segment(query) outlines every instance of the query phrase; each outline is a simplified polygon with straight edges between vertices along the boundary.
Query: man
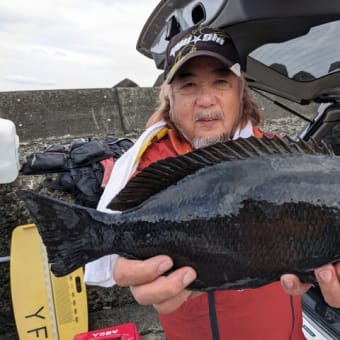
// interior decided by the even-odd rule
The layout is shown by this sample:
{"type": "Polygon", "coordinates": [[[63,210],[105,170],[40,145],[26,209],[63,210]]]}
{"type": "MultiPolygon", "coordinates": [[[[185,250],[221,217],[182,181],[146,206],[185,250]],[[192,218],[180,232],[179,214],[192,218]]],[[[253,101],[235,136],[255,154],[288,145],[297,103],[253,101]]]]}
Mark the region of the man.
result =
{"type": "MultiPolygon", "coordinates": [[[[185,153],[217,142],[252,136],[262,137],[262,133],[256,126],[260,121],[260,114],[256,106],[249,96],[244,78],[241,74],[236,50],[230,38],[223,32],[207,27],[198,26],[185,31],[172,38],[166,51],[165,80],[160,93],[160,106],[148,123],[149,127],[136,144],[135,148],[116,165],[125,176],[124,181],[107,186],[98,207],[103,210],[113,197],[125,184],[133,173],[160,159],[185,153]],[[152,137],[152,142],[144,143],[152,137]]],[[[152,304],[158,312],[160,320],[168,340],[196,339],[303,339],[301,303],[300,295],[308,289],[309,285],[301,284],[295,275],[287,274],[282,279],[282,285],[289,295],[284,292],[280,283],[276,282],[259,288],[236,291],[227,290],[205,293],[186,290],[186,288],[196,277],[195,271],[189,267],[183,267],[166,276],[161,275],[172,268],[172,259],[166,256],[160,255],[144,261],[129,260],[122,258],[107,257],[86,266],[86,281],[94,283],[99,279],[103,285],[113,284],[112,273],[117,284],[129,287],[136,300],[141,304],[152,304]]],[[[340,266],[327,265],[317,270],[316,274],[327,302],[340,308],[340,266]]],[[[117,180],[117,173],[113,173],[112,182],[117,180]]]]}

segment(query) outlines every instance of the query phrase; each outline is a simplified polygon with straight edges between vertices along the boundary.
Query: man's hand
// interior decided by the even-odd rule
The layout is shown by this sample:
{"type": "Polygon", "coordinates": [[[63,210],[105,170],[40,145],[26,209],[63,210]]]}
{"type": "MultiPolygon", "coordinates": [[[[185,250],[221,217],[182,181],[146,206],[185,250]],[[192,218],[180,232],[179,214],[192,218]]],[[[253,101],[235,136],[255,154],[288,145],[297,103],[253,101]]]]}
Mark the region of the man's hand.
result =
{"type": "MultiPolygon", "coordinates": [[[[314,271],[325,302],[332,307],[340,308],[340,261],[334,265],[330,264],[318,268],[314,271]]],[[[301,283],[297,276],[290,274],[286,274],[281,277],[281,283],[284,289],[288,294],[293,295],[301,295],[305,293],[311,286],[311,284],[305,283],[301,283]]]]}
{"type": "Polygon", "coordinates": [[[167,314],[173,312],[183,304],[188,299],[201,293],[193,292],[185,289],[189,284],[195,280],[196,276],[196,272],[190,267],[183,267],[166,276],[161,275],[173,267],[173,261],[167,256],[160,255],[143,261],[135,260],[130,260],[120,257],[118,258],[113,271],[114,278],[119,286],[129,287],[134,297],[139,304],[147,305],[152,304],[160,314],[167,314]]]}

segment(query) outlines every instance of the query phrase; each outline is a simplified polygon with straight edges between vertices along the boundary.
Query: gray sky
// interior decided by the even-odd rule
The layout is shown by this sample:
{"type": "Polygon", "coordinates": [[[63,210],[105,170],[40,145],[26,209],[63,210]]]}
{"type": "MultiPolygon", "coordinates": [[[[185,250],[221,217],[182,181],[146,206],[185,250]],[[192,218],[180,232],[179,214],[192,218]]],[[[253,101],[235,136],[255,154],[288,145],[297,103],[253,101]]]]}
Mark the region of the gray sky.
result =
{"type": "Polygon", "coordinates": [[[123,79],[128,78],[134,81],[141,86],[152,86],[161,71],[156,69],[154,62],[150,59],[137,52],[135,47],[140,32],[146,20],[160,0],[0,0],[0,91],[79,88],[111,87],[123,79]]]}

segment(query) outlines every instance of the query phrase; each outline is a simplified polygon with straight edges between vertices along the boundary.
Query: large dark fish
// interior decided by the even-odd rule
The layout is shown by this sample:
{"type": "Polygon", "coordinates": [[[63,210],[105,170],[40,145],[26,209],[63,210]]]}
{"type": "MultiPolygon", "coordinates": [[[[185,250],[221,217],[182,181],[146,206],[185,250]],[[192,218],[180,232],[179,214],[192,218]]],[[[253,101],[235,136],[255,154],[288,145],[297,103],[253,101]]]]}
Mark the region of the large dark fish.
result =
{"type": "Polygon", "coordinates": [[[186,265],[192,266],[198,272],[198,278],[189,288],[202,290],[219,289],[236,289],[259,286],[278,280],[283,273],[294,273],[304,280],[311,281],[313,268],[340,260],[340,157],[334,155],[323,145],[272,138],[257,139],[253,137],[207,147],[182,156],[167,159],[153,164],[135,177],[117,197],[109,204],[109,208],[125,210],[120,214],[108,214],[39,195],[28,191],[19,193],[36,222],[46,248],[55,275],[63,276],[80,266],[107,254],[115,253],[133,259],[145,259],[158,254],[167,254],[174,259],[174,269],[186,265]]]}

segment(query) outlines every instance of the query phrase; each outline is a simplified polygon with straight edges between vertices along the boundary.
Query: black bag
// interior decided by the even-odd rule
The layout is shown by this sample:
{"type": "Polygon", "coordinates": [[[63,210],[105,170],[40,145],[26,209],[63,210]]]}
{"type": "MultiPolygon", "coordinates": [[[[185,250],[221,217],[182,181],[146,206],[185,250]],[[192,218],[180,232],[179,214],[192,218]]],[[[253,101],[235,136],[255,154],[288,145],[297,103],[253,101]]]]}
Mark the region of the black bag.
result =
{"type": "Polygon", "coordinates": [[[118,138],[110,136],[103,142],[92,140],[74,140],[68,144],[58,144],[50,145],[41,152],[36,152],[27,156],[27,161],[23,165],[20,172],[25,175],[33,175],[44,174],[46,177],[45,183],[49,188],[70,193],[74,198],[76,203],[90,207],[96,207],[103,190],[102,183],[105,169],[101,161],[107,159],[114,161],[133,145],[132,140],[125,138],[118,138]]]}

